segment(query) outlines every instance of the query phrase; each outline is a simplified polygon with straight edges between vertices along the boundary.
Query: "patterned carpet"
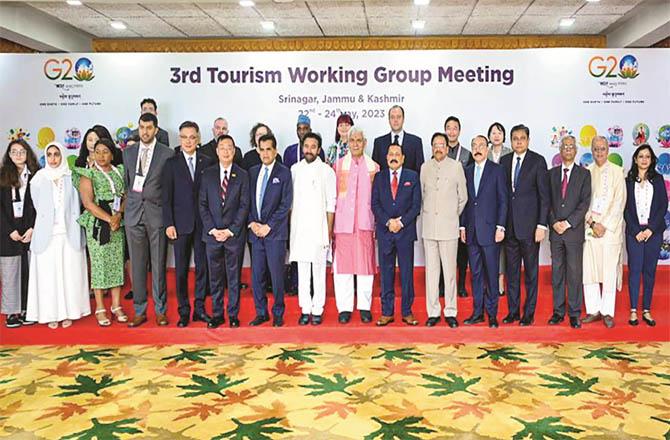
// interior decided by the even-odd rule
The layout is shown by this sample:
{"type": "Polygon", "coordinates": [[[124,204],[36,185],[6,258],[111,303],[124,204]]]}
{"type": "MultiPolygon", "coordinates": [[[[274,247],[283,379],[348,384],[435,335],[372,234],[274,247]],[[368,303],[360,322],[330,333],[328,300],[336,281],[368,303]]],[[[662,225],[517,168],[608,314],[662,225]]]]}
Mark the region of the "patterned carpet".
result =
{"type": "Polygon", "coordinates": [[[635,344],[616,343],[592,345],[586,343],[493,345],[489,344],[423,345],[318,345],[124,346],[115,348],[88,346],[56,346],[0,347],[0,437],[20,439],[206,439],[414,439],[670,439],[670,342],[635,344]]]}

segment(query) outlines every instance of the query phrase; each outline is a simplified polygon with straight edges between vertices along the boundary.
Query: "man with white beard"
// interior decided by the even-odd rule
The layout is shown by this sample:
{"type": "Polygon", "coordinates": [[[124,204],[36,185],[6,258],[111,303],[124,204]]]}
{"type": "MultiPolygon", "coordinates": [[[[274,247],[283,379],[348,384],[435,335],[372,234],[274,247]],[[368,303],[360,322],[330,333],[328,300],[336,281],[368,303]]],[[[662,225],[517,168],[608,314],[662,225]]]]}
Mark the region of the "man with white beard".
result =
{"type": "Polygon", "coordinates": [[[314,325],[321,325],[326,293],[326,269],[327,257],[333,230],[334,215],[337,195],[336,188],[336,176],[334,170],[319,157],[322,144],[322,136],[311,132],[304,135],[301,141],[301,147],[305,158],[291,168],[293,184],[295,191],[291,213],[290,260],[298,263],[298,292],[301,315],[298,322],[300,326],[310,322],[314,325]],[[310,296],[310,281],[313,275],[314,295],[310,296]]]}

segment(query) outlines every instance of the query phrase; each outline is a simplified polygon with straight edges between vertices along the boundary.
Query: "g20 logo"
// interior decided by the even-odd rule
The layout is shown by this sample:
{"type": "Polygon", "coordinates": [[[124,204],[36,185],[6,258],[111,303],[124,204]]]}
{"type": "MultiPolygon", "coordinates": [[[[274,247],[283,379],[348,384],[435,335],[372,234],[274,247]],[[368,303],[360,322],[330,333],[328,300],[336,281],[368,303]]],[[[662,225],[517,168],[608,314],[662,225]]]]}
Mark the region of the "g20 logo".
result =
{"type": "Polygon", "coordinates": [[[43,66],[43,70],[46,77],[51,80],[65,80],[90,81],[95,77],[93,67],[91,60],[85,57],[83,57],[74,62],[69,58],[58,59],[54,58],[47,59],[43,66]]]}
{"type": "Polygon", "coordinates": [[[624,56],[619,60],[614,56],[611,55],[606,57],[599,56],[595,56],[590,59],[588,65],[588,69],[591,76],[598,78],[603,77],[610,78],[614,78],[618,77],[626,79],[632,79],[639,76],[637,59],[632,55],[629,54],[624,56]]]}

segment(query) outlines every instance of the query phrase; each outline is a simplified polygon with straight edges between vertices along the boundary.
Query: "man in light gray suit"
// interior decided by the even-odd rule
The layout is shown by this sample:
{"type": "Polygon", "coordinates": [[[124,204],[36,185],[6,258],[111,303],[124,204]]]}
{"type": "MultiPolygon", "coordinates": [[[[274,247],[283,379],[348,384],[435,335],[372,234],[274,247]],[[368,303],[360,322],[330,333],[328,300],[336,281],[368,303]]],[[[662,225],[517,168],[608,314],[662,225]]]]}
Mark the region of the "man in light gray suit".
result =
{"type": "Polygon", "coordinates": [[[125,228],[131,260],[133,294],[135,314],[128,327],[138,327],[147,321],[146,313],[147,305],[147,263],[150,256],[152,276],[152,290],[157,324],[163,326],[168,324],[166,316],[166,304],[167,296],[165,274],[167,240],[163,223],[161,202],[162,196],[161,175],[166,162],[173,154],[172,149],[156,141],[158,122],[156,116],[151,113],[143,113],[139,120],[139,130],[140,142],[124,150],[123,155],[127,193],[125,208],[125,228]]]}

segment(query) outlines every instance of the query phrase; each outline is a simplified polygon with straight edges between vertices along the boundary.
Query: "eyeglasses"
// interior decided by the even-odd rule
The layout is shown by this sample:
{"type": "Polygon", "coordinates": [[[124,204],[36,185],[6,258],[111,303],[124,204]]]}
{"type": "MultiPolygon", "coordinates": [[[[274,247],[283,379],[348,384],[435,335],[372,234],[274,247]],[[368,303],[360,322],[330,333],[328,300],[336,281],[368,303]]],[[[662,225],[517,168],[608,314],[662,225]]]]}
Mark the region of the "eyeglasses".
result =
{"type": "Polygon", "coordinates": [[[23,150],[10,150],[9,155],[12,156],[17,157],[24,156],[28,155],[26,151],[22,149],[23,150]]]}
{"type": "Polygon", "coordinates": [[[563,150],[575,150],[576,148],[576,146],[574,145],[567,145],[567,144],[560,147],[563,150]]]}

